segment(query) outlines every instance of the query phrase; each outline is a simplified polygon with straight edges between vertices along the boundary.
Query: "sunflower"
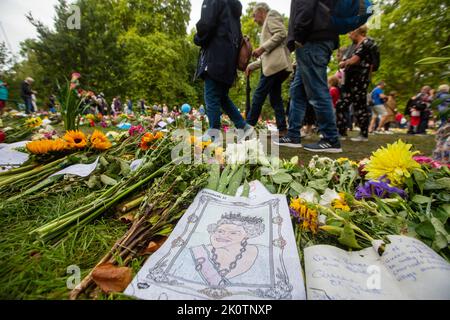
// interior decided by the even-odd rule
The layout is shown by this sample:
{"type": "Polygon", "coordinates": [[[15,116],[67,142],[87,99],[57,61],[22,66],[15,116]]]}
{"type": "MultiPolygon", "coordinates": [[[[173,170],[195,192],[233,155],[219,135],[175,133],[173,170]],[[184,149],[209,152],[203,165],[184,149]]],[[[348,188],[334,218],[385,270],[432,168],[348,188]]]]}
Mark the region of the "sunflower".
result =
{"type": "Polygon", "coordinates": [[[411,149],[412,145],[404,143],[401,139],[393,144],[388,144],[387,148],[383,147],[374,152],[364,170],[367,172],[367,178],[375,180],[385,177],[390,180],[391,184],[395,186],[402,186],[407,178],[411,176],[411,172],[415,169],[420,169],[421,165],[412,158],[420,152],[412,152],[411,149]]]}
{"type": "Polygon", "coordinates": [[[69,148],[74,149],[74,148],[81,149],[87,146],[87,141],[86,137],[84,133],[78,130],[77,131],[69,130],[71,131],[67,131],[64,137],[64,139],[67,143],[69,148]]]}
{"type": "Polygon", "coordinates": [[[290,207],[292,213],[293,210],[293,216],[297,218],[303,229],[308,230],[315,234],[317,233],[319,224],[318,221],[318,214],[317,210],[309,207],[306,201],[300,198],[295,198],[291,200],[290,207]]]}
{"type": "Polygon", "coordinates": [[[65,150],[66,148],[66,143],[63,139],[59,139],[57,140],[43,140],[33,141],[27,144],[26,147],[28,151],[32,154],[39,155],[47,154],[51,152],[60,152],[65,150]]]}
{"type": "Polygon", "coordinates": [[[94,149],[101,150],[106,150],[110,148],[111,148],[112,144],[104,134],[98,130],[95,130],[90,139],[91,144],[94,149]]]}
{"type": "Polygon", "coordinates": [[[140,145],[141,150],[146,151],[150,149],[152,142],[155,140],[155,136],[152,134],[154,133],[147,133],[142,137],[140,145]]]}

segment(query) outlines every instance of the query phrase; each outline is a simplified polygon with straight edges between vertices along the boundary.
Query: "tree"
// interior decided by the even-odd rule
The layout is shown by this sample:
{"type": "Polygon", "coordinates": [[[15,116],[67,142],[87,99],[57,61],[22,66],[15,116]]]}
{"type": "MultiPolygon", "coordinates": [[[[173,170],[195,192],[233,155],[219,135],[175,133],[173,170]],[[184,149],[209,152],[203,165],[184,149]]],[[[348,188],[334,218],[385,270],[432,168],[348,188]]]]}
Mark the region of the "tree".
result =
{"type": "Polygon", "coordinates": [[[371,30],[370,35],[376,39],[380,46],[381,56],[381,67],[375,76],[375,81],[385,80],[389,88],[400,93],[402,102],[406,100],[420,89],[422,85],[438,86],[442,80],[440,75],[450,66],[447,64],[420,66],[414,63],[427,56],[439,56],[441,48],[450,44],[450,32],[448,28],[450,20],[448,1],[442,0],[399,0],[395,1],[382,1],[383,15],[381,21],[381,28],[377,30],[371,30]]]}

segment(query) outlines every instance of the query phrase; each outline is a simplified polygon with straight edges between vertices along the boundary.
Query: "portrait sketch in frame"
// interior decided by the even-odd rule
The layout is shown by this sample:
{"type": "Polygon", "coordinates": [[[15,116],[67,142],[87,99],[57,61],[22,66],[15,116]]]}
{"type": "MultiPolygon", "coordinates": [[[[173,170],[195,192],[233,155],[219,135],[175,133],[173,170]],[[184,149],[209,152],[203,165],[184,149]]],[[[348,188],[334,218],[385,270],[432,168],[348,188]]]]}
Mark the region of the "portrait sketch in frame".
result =
{"type": "Polygon", "coordinates": [[[124,293],[141,299],[228,299],[235,300],[258,299],[275,299],[280,300],[305,299],[305,294],[302,273],[285,196],[270,195],[261,184],[252,190],[266,193],[249,198],[230,197],[208,190],[201,191],[196,198],[164,245],[148,260],[124,293]]]}

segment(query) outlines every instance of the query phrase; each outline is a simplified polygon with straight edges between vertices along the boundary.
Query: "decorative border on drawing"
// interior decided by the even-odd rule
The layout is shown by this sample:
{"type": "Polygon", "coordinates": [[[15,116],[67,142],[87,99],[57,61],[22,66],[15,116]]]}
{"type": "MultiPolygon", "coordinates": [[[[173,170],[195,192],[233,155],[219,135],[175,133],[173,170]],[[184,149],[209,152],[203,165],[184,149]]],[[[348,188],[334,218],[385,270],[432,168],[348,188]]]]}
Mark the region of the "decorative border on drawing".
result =
{"type": "Polygon", "coordinates": [[[251,205],[240,202],[231,202],[220,200],[215,197],[208,195],[201,195],[196,208],[193,213],[188,216],[188,222],[180,236],[172,241],[170,249],[164,256],[160,258],[153,268],[149,270],[145,279],[139,279],[137,287],[143,291],[152,285],[156,285],[175,292],[192,295],[202,299],[219,299],[228,298],[237,295],[246,295],[256,298],[280,300],[285,299],[292,299],[292,295],[293,287],[290,282],[285,265],[284,258],[284,250],[286,245],[286,241],[282,234],[282,226],[284,222],[280,214],[280,199],[273,199],[257,205],[251,205]],[[247,208],[256,208],[269,206],[270,241],[273,245],[269,245],[270,273],[270,284],[265,286],[257,285],[235,285],[224,288],[211,288],[170,275],[170,271],[178,257],[185,249],[192,235],[196,230],[207,208],[210,203],[226,206],[232,205],[247,208]]]}

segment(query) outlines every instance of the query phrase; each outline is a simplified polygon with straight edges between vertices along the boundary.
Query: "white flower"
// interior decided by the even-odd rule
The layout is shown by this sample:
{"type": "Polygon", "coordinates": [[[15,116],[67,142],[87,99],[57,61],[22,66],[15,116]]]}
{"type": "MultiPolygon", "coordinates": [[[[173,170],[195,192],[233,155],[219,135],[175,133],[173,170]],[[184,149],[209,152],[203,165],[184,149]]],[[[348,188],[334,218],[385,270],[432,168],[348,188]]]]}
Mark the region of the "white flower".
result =
{"type": "Polygon", "coordinates": [[[331,205],[335,200],[339,200],[341,199],[339,194],[334,190],[327,188],[325,191],[325,192],[321,197],[320,205],[326,207],[331,207],[331,205]]]}
{"type": "Polygon", "coordinates": [[[228,164],[243,164],[247,162],[254,164],[257,164],[259,160],[265,161],[265,154],[262,145],[259,140],[254,139],[235,144],[228,144],[226,148],[225,155],[228,164]]]}
{"type": "Polygon", "coordinates": [[[300,198],[308,202],[309,203],[317,203],[316,196],[315,192],[311,191],[307,191],[300,194],[299,197],[300,198]]]}

